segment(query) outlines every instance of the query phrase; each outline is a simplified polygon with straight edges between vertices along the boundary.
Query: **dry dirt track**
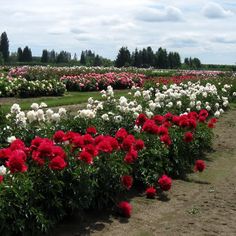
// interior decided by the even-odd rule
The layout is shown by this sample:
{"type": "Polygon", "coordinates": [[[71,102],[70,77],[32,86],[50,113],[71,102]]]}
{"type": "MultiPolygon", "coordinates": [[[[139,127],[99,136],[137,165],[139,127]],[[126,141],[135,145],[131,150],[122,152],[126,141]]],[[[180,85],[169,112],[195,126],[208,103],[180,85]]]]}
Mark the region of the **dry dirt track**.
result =
{"type": "Polygon", "coordinates": [[[168,194],[170,201],[149,200],[142,196],[134,197],[131,201],[133,208],[133,213],[131,218],[127,221],[99,212],[87,213],[82,221],[74,218],[59,226],[53,235],[62,236],[83,235],[106,236],[121,236],[125,235],[130,236],[144,236],[159,235],[163,236],[167,235],[171,236],[186,235],[226,235],[224,236],[236,235],[236,108],[224,115],[220,120],[215,131],[214,152],[208,154],[209,160],[207,163],[207,169],[203,174],[195,173],[189,176],[189,181],[174,181],[172,191],[168,194]]]}

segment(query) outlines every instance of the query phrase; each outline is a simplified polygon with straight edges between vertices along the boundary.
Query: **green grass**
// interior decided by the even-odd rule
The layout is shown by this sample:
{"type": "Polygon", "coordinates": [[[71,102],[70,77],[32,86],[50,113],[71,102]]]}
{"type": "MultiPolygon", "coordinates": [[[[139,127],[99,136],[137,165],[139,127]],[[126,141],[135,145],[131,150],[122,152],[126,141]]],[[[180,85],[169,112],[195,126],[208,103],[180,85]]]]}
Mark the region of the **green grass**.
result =
{"type": "MultiPolygon", "coordinates": [[[[0,98],[0,102],[1,108],[4,111],[9,111],[13,103],[17,103],[21,106],[22,110],[26,110],[30,108],[30,106],[33,102],[38,103],[44,102],[50,107],[65,106],[70,105],[81,104],[86,103],[89,97],[93,97],[96,100],[101,100],[101,97],[100,92],[95,91],[97,92],[66,92],[64,96],[60,97],[48,97],[28,98],[21,98],[23,99],[18,98],[14,99],[14,98],[5,99],[2,103],[0,98]]],[[[115,97],[126,96],[127,96],[129,91],[131,90],[115,90],[115,97]]]]}

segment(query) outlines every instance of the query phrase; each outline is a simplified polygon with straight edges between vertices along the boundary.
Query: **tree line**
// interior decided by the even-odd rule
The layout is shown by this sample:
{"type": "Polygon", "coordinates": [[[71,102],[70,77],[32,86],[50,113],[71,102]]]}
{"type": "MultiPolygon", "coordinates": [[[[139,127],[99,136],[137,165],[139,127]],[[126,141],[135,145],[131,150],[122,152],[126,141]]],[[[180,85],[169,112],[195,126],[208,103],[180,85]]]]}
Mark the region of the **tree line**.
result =
{"type": "Polygon", "coordinates": [[[41,57],[33,57],[31,49],[27,45],[22,49],[20,46],[17,51],[10,54],[9,49],[9,41],[6,32],[2,32],[0,39],[0,64],[7,63],[28,63],[32,62],[46,64],[61,64],[59,63],[67,64],[71,64],[89,66],[107,66],[126,67],[131,66],[141,68],[147,68],[151,67],[155,68],[164,69],[171,68],[169,69],[185,68],[189,68],[198,69],[202,67],[201,62],[198,58],[185,58],[183,65],[181,62],[181,58],[178,52],[167,52],[167,50],[161,47],[155,52],[150,46],[141,50],[136,49],[131,53],[127,47],[121,47],[116,57],[115,61],[105,58],[89,50],[82,51],[79,60],[76,53],[72,57],[71,53],[63,50],[58,53],[53,50],[50,51],[43,48],[41,57]]]}

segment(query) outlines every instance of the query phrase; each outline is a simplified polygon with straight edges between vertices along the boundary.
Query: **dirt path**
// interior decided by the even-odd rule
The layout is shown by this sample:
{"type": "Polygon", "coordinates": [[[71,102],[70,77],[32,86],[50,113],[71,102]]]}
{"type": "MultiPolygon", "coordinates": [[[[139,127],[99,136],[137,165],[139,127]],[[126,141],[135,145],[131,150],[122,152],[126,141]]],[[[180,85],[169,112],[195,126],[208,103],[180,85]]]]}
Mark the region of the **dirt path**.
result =
{"type": "Polygon", "coordinates": [[[138,196],[132,199],[133,211],[132,217],[127,221],[108,214],[99,212],[87,213],[83,219],[68,219],[68,222],[58,227],[54,235],[61,236],[83,235],[106,236],[121,236],[125,235],[130,236],[146,236],[159,235],[163,236],[168,235],[172,236],[185,235],[228,235],[236,235],[236,119],[236,108],[234,108],[220,119],[215,130],[214,152],[208,154],[209,160],[207,163],[207,170],[203,173],[195,173],[189,176],[189,181],[182,181],[180,180],[174,181],[172,190],[168,195],[170,200],[165,202],[158,200],[149,200],[142,196],[138,196]]]}

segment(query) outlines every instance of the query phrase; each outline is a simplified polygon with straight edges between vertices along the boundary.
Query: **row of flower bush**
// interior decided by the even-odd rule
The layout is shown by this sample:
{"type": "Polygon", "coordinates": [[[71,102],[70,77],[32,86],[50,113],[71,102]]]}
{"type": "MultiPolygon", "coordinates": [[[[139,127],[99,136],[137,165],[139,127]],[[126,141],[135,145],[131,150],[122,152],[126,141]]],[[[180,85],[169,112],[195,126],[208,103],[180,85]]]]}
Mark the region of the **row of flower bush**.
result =
{"type": "Polygon", "coordinates": [[[8,77],[0,77],[0,97],[22,97],[26,98],[27,97],[48,96],[59,96],[63,95],[66,89],[65,90],[65,85],[61,82],[53,79],[51,80],[29,81],[24,78],[20,77],[16,78],[8,77]]]}
{"type": "Polygon", "coordinates": [[[214,77],[225,74],[225,72],[219,71],[195,70],[175,70],[165,69],[163,70],[151,68],[136,68],[130,67],[126,68],[106,67],[87,67],[83,66],[63,67],[41,66],[22,66],[20,67],[13,67],[5,68],[5,70],[9,70],[9,76],[17,77],[22,76],[29,80],[55,79],[56,78],[58,79],[64,76],[76,76],[82,74],[95,73],[100,74],[113,72],[116,73],[126,72],[131,73],[135,73],[144,74],[149,77],[169,77],[179,75],[191,75],[195,76],[214,77]]]}
{"type": "Polygon", "coordinates": [[[195,169],[201,171],[206,167],[202,160],[203,152],[210,149],[213,135],[212,129],[218,120],[209,116],[219,117],[229,106],[229,102],[233,101],[235,94],[235,82],[233,78],[217,79],[166,85],[158,85],[147,90],[133,88],[129,97],[114,98],[114,92],[111,86],[101,92],[102,100],[97,101],[90,97],[86,109],[79,110],[77,115],[68,113],[65,108],[60,108],[57,112],[46,108],[46,104],[32,104],[31,110],[24,112],[17,103],[13,105],[4,125],[0,127],[1,146],[0,157],[2,166],[0,190],[0,220],[5,223],[0,231],[3,235],[26,232],[34,235],[38,232],[45,232],[66,215],[77,209],[100,207],[115,205],[123,216],[130,216],[132,207],[125,199],[124,191],[131,189],[133,185],[144,186],[148,197],[153,197],[171,188],[171,177],[183,177],[192,170],[195,163],[195,169]],[[13,228],[8,222],[12,221],[16,222],[13,228]],[[20,138],[24,143],[18,140],[11,142],[16,138],[20,138]],[[13,194],[20,197],[12,198],[13,194]],[[9,148],[6,141],[11,143],[9,148]]]}
{"type": "Polygon", "coordinates": [[[146,187],[147,197],[155,197],[156,192],[161,195],[161,192],[170,190],[172,182],[169,176],[182,176],[192,170],[194,162],[198,171],[205,169],[203,160],[197,160],[204,150],[210,147],[212,136],[212,129],[216,123],[216,119],[207,120],[209,112],[202,110],[199,114],[194,112],[179,116],[175,116],[169,113],[163,116],[158,115],[149,118],[144,114],[140,114],[134,123],[140,128],[140,132],[133,135],[128,133],[127,129],[121,128],[112,136],[98,133],[95,127],[89,127],[82,133],[59,130],[47,138],[38,136],[28,141],[28,144],[19,139],[12,139],[9,146],[0,150],[0,216],[1,224],[0,231],[3,235],[26,234],[35,235],[46,232],[65,216],[79,209],[110,207],[115,204],[122,215],[127,217],[131,216],[131,205],[124,199],[123,191],[131,189],[133,184],[141,184],[146,187]]]}
{"type": "Polygon", "coordinates": [[[68,91],[92,91],[101,90],[106,88],[111,85],[114,89],[125,89],[130,88],[133,86],[137,87],[141,87],[143,85],[145,77],[143,74],[125,73],[127,72],[117,73],[111,72],[109,73],[100,74],[92,73],[84,74],[73,76],[64,76],[60,78],[60,81],[64,82],[68,91]]]}

